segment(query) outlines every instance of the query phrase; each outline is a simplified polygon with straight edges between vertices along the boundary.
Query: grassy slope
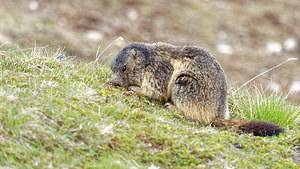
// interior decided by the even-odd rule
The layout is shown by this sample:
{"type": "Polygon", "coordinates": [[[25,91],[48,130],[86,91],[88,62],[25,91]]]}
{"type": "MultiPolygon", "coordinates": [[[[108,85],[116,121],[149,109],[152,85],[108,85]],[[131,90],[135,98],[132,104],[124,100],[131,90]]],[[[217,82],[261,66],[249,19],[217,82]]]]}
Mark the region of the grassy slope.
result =
{"type": "Polygon", "coordinates": [[[165,109],[162,104],[155,101],[150,101],[122,88],[113,87],[109,82],[110,78],[110,72],[108,68],[98,66],[82,64],[76,64],[70,59],[58,59],[62,52],[51,52],[44,49],[37,49],[32,51],[14,52],[7,52],[8,57],[0,61],[0,166],[24,168],[59,168],[63,167],[78,168],[84,167],[115,168],[148,168],[151,164],[162,167],[176,167],[221,168],[299,168],[299,141],[300,137],[299,126],[293,124],[290,129],[286,128],[287,132],[277,137],[255,137],[245,134],[240,135],[210,127],[202,127],[178,114],[165,109]]]}

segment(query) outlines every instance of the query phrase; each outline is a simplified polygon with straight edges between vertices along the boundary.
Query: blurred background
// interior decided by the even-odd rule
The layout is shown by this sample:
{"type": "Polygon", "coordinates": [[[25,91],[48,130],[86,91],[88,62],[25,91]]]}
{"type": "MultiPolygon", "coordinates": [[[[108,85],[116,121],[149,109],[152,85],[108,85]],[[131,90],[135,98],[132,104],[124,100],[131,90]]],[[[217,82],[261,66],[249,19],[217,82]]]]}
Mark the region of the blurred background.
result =
{"type": "MultiPolygon", "coordinates": [[[[154,42],[161,41],[179,45],[197,45],[208,49],[217,59],[224,69],[228,79],[228,83],[232,86],[240,86],[245,82],[253,77],[290,58],[300,58],[300,0],[183,0],[149,0],[145,1],[137,0],[44,0],[0,0],[0,50],[19,47],[23,49],[35,47],[49,46],[49,48],[65,47],[67,55],[77,56],[79,61],[88,61],[95,60],[97,50],[103,51],[108,45],[113,44],[101,55],[112,60],[116,53],[128,43],[133,41],[154,42]],[[124,40],[115,40],[121,36],[124,40]]],[[[296,61],[290,61],[250,83],[263,87],[275,92],[282,92],[289,94],[289,98],[300,102],[300,60],[296,61]]]]}

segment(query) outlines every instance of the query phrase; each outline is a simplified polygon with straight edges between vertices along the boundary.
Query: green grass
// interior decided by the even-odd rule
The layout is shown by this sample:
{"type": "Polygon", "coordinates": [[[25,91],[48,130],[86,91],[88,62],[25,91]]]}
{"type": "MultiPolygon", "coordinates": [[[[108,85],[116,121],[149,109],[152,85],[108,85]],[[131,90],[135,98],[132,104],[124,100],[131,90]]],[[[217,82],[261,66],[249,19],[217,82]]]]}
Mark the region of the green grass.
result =
{"type": "MultiPolygon", "coordinates": [[[[201,127],[196,123],[188,120],[178,113],[169,111],[160,103],[135,94],[123,88],[114,87],[110,83],[110,72],[109,67],[83,63],[76,64],[72,58],[57,59],[64,54],[61,50],[51,51],[44,48],[36,48],[35,50],[21,51],[6,51],[7,58],[0,60],[0,166],[18,168],[147,168],[152,165],[162,168],[293,168],[299,167],[299,144],[300,136],[298,123],[286,123],[286,132],[277,137],[256,137],[246,134],[238,134],[209,127],[201,127]]],[[[281,109],[290,109],[295,106],[289,104],[280,104],[281,109]]],[[[237,113],[238,118],[247,116],[237,113]]]]}
{"type": "Polygon", "coordinates": [[[300,107],[295,106],[290,102],[288,101],[286,96],[273,92],[268,92],[268,90],[261,90],[254,86],[251,90],[247,89],[237,91],[233,89],[229,91],[232,93],[229,95],[229,107],[231,107],[231,111],[235,113],[239,117],[249,120],[258,120],[267,121],[278,124],[281,126],[289,126],[296,122],[296,119],[300,117],[300,107]]]}

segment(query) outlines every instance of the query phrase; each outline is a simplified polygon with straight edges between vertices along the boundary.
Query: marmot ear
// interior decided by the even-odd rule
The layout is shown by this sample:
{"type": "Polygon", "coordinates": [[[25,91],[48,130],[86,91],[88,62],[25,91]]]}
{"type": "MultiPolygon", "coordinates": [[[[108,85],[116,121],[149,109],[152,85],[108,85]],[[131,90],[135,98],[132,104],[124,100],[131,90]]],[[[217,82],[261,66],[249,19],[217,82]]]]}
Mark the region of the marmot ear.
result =
{"type": "Polygon", "coordinates": [[[133,57],[131,58],[136,59],[137,55],[137,53],[136,48],[135,50],[134,48],[130,50],[130,57],[133,57]]]}

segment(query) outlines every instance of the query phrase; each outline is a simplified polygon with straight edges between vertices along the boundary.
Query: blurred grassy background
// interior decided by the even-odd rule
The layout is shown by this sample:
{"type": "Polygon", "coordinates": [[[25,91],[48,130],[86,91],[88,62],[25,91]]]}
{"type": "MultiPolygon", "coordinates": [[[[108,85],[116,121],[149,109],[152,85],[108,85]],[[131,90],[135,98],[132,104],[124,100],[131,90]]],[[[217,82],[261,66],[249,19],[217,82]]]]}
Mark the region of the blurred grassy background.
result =
{"type": "MultiPolygon", "coordinates": [[[[154,42],[162,41],[178,45],[197,45],[206,48],[214,55],[224,68],[230,85],[239,86],[252,77],[291,57],[299,58],[300,29],[300,1],[296,0],[205,0],[151,0],[147,1],[133,0],[103,0],[99,1],[95,0],[86,1],[78,0],[38,0],[34,1],[26,0],[0,0],[0,50],[7,48],[26,48],[44,46],[55,48],[59,46],[65,46],[68,55],[76,55],[79,60],[94,60],[98,47],[102,50],[119,36],[123,37],[124,41],[117,41],[104,53],[103,57],[111,55],[110,60],[127,42],[136,41],[154,42]]],[[[286,64],[254,81],[258,85],[269,88],[274,91],[290,93],[289,98],[300,101],[300,60],[286,64]]]]}

